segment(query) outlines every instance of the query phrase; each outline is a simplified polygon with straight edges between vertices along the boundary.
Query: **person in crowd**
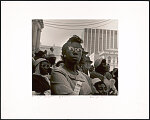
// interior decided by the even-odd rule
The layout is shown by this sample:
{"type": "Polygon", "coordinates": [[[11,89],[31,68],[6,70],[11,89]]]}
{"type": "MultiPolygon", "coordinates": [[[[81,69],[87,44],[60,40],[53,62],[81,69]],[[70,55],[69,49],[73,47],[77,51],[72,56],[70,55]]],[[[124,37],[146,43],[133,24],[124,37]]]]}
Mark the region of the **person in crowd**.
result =
{"type": "Polygon", "coordinates": [[[92,64],[89,70],[90,73],[94,71],[95,69],[93,65],[92,64]]]}
{"type": "Polygon", "coordinates": [[[46,58],[49,62],[50,63],[52,68],[53,68],[54,63],[55,65],[56,58],[54,54],[49,54],[46,58]]]}
{"type": "Polygon", "coordinates": [[[116,76],[114,74],[117,70],[117,68],[115,68],[109,73],[111,73],[113,78],[116,76]]]}
{"type": "MultiPolygon", "coordinates": [[[[101,58],[99,59],[98,59],[94,62],[94,66],[95,70],[94,71],[90,73],[90,77],[93,78],[91,79],[98,78],[102,81],[104,81],[104,73],[106,72],[106,68],[104,71],[103,67],[101,68],[99,67],[102,62],[103,61],[101,60],[106,61],[101,58]],[[99,68],[100,68],[100,69],[99,70],[99,68]],[[101,71],[102,71],[102,72],[101,73],[101,71]]],[[[101,66],[102,66],[102,65],[101,64],[101,66]]]]}
{"type": "Polygon", "coordinates": [[[106,71],[109,72],[110,72],[110,65],[108,63],[106,66],[106,71]]]}
{"type": "Polygon", "coordinates": [[[53,46],[52,48],[51,46],[48,52],[47,51],[47,56],[51,55],[52,53],[53,55],[54,50],[53,46]]]}
{"type": "Polygon", "coordinates": [[[117,92],[115,86],[114,85],[115,81],[113,80],[109,80],[112,78],[110,73],[107,71],[109,71],[108,66],[106,63],[106,60],[102,58],[98,59],[97,59],[94,64],[95,68],[95,71],[91,72],[90,75],[91,78],[99,78],[103,83],[104,81],[105,86],[106,84],[108,95],[111,89],[112,92],[112,90],[116,92],[111,93],[113,94],[117,94],[115,93],[117,92]]]}
{"type": "Polygon", "coordinates": [[[53,95],[88,95],[93,94],[97,91],[96,90],[92,83],[90,79],[86,74],[82,72],[77,69],[77,65],[78,65],[81,59],[83,49],[81,43],[84,41],[78,37],[79,36],[74,35],[63,45],[62,50],[62,59],[64,63],[65,64],[61,67],[57,67],[53,70],[51,78],[51,91],[53,95]]]}
{"type": "Polygon", "coordinates": [[[46,59],[47,54],[47,50],[44,51],[45,57],[46,59]]]}
{"type": "Polygon", "coordinates": [[[61,60],[57,62],[55,66],[57,67],[62,66],[60,67],[64,66],[64,62],[61,60]]]}
{"type": "Polygon", "coordinates": [[[50,66],[49,62],[45,59],[44,58],[40,58],[38,59],[34,62],[35,70],[35,71],[32,76],[32,94],[35,95],[49,95],[51,94],[50,85],[50,76],[48,72],[48,69],[50,66]]]}
{"type": "Polygon", "coordinates": [[[37,51],[39,52],[35,53],[35,55],[34,59],[36,60],[40,58],[45,58],[45,53],[42,51],[37,51]]]}
{"type": "Polygon", "coordinates": [[[89,56],[87,56],[86,55],[84,64],[82,64],[82,68],[83,72],[89,76],[90,76],[89,70],[91,67],[92,61],[91,61],[89,56]]]}
{"type": "Polygon", "coordinates": [[[49,62],[50,64],[50,68],[48,69],[50,76],[52,72],[52,70],[53,70],[56,59],[55,55],[54,54],[50,54],[46,56],[46,58],[49,62]]]}
{"type": "Polygon", "coordinates": [[[115,84],[117,91],[118,89],[118,68],[114,68],[110,73],[111,73],[113,79],[115,79],[115,84]]]}
{"type": "Polygon", "coordinates": [[[115,84],[117,91],[118,89],[118,68],[115,69],[117,69],[114,73],[114,77],[113,77],[115,80],[115,84]]]}
{"type": "Polygon", "coordinates": [[[117,90],[116,83],[116,79],[113,78],[110,72],[106,72],[105,75],[106,78],[110,81],[110,85],[112,89],[109,90],[112,91],[108,93],[112,95],[114,94],[117,94],[118,88],[117,90]],[[114,91],[113,92],[113,90],[114,90],[114,91]]]}
{"type": "Polygon", "coordinates": [[[85,73],[84,70],[83,66],[84,66],[86,59],[86,55],[89,53],[83,50],[85,49],[83,47],[81,59],[78,65],[77,64],[77,69],[80,70],[80,71],[85,73]]]}
{"type": "Polygon", "coordinates": [[[107,89],[107,87],[103,81],[102,81],[98,78],[94,78],[93,82],[92,80],[93,84],[98,92],[99,93],[95,93],[95,95],[107,95],[108,94],[107,89]]]}

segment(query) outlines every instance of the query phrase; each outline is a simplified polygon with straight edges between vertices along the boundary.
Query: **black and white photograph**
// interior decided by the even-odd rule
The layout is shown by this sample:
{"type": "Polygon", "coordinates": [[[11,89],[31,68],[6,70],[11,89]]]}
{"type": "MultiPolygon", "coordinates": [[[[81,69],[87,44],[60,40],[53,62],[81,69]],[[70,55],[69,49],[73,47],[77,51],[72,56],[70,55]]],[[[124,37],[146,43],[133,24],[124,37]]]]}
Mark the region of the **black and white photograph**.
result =
{"type": "Polygon", "coordinates": [[[149,2],[145,1],[1,1],[1,118],[4,119],[148,119],[149,117],[149,2]]]}
{"type": "Polygon", "coordinates": [[[82,19],[80,20],[76,19],[72,20],[55,20],[34,19],[32,22],[32,75],[32,94],[35,95],[118,95],[118,20],[108,19],[103,19],[95,20],[91,19],[87,20],[82,19]]]}

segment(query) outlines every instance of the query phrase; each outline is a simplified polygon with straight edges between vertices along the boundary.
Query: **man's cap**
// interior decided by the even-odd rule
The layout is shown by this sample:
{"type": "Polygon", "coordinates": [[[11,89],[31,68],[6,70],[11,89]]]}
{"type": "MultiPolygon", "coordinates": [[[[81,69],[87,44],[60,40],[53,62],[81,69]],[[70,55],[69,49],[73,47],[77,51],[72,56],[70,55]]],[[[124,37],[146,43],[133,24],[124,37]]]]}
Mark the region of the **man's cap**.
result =
{"type": "Polygon", "coordinates": [[[40,62],[45,61],[49,62],[49,61],[43,58],[41,58],[37,59],[34,63],[34,66],[38,65],[40,62]]]}
{"type": "Polygon", "coordinates": [[[38,52],[34,54],[37,56],[41,56],[45,54],[43,51],[38,51],[38,52]]]}
{"type": "Polygon", "coordinates": [[[101,58],[97,59],[94,63],[94,67],[97,68],[101,63],[103,59],[104,58],[101,58]]]}
{"type": "Polygon", "coordinates": [[[92,83],[94,86],[97,82],[101,82],[101,80],[99,78],[96,78],[92,79],[92,83]]]}

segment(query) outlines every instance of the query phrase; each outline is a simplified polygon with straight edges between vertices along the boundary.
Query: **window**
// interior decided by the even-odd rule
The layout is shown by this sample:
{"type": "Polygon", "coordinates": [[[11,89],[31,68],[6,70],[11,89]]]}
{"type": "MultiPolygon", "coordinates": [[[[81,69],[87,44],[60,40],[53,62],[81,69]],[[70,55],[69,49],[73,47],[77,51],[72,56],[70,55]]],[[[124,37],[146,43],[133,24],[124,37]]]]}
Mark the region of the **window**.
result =
{"type": "Polygon", "coordinates": [[[111,63],[111,57],[109,55],[108,59],[108,63],[111,63]]]}
{"type": "Polygon", "coordinates": [[[118,63],[118,56],[117,58],[117,65],[118,63]]]}
{"type": "Polygon", "coordinates": [[[113,63],[115,63],[115,56],[113,59],[113,63]]]}

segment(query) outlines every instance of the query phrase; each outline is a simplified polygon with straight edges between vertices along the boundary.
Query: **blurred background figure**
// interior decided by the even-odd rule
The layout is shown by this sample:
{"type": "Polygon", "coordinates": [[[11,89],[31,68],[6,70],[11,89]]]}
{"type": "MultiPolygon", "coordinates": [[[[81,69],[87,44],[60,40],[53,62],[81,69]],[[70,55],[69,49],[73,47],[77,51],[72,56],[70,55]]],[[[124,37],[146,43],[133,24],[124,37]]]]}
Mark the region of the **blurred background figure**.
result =
{"type": "Polygon", "coordinates": [[[91,67],[92,61],[91,61],[89,56],[85,57],[85,59],[84,64],[82,64],[82,68],[83,72],[89,76],[90,76],[90,75],[89,71],[91,67]]]}
{"type": "Polygon", "coordinates": [[[112,76],[109,72],[109,68],[110,68],[108,64],[107,64],[105,59],[101,58],[99,59],[97,59],[94,64],[95,68],[95,71],[94,71],[90,73],[90,77],[94,79],[94,78],[98,78],[106,85],[107,89],[107,93],[109,96],[110,91],[114,91],[110,93],[112,94],[116,94],[116,89],[114,83],[115,85],[115,80],[111,80],[112,78],[112,76]]]}
{"type": "Polygon", "coordinates": [[[77,69],[83,72],[84,71],[82,67],[85,63],[86,59],[86,55],[89,53],[85,51],[84,50],[83,48],[81,59],[78,65],[77,64],[77,69]]]}
{"type": "Polygon", "coordinates": [[[53,54],[54,50],[53,46],[52,48],[51,46],[49,50],[47,53],[48,56],[52,54],[53,54]]]}
{"type": "Polygon", "coordinates": [[[37,59],[34,63],[35,69],[35,71],[32,76],[32,94],[35,95],[49,95],[51,94],[50,85],[50,79],[51,75],[50,77],[48,70],[50,67],[49,61],[47,61],[47,60],[43,58],[41,58],[37,59]]]}
{"type": "Polygon", "coordinates": [[[106,71],[109,72],[110,72],[110,65],[108,63],[106,66],[106,71]]]}
{"type": "Polygon", "coordinates": [[[94,71],[95,69],[93,65],[92,64],[89,70],[90,73],[94,71]]]}
{"type": "Polygon", "coordinates": [[[52,68],[53,68],[54,63],[55,65],[56,58],[54,54],[49,54],[46,58],[49,62],[50,63],[52,68]]]}
{"type": "Polygon", "coordinates": [[[62,66],[60,67],[64,66],[64,62],[63,61],[59,61],[54,65],[57,67],[62,66]]]}
{"type": "Polygon", "coordinates": [[[40,58],[45,58],[45,53],[42,51],[37,51],[39,52],[35,53],[34,59],[36,60],[40,58]]]}
{"type": "Polygon", "coordinates": [[[44,51],[45,57],[47,56],[47,50],[44,51]]]}
{"type": "Polygon", "coordinates": [[[115,68],[114,72],[113,73],[113,79],[115,79],[115,84],[117,91],[118,89],[118,68],[115,68]]]}
{"type": "Polygon", "coordinates": [[[94,80],[92,82],[98,92],[99,93],[95,93],[95,95],[107,95],[108,94],[107,91],[107,87],[104,82],[103,83],[100,79],[99,81],[99,78],[94,78],[94,80]]]}

